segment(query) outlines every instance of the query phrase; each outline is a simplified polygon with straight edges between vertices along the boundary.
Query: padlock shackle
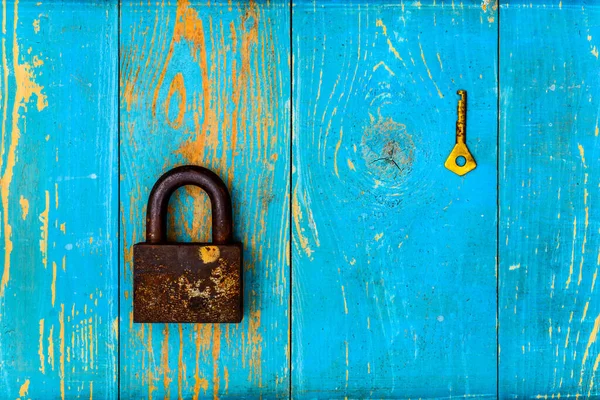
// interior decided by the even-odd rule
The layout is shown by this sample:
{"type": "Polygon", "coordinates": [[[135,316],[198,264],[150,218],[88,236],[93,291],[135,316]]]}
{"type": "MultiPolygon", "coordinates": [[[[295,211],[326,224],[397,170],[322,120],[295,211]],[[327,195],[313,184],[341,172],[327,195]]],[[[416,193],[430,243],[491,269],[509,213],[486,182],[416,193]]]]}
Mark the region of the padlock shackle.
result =
{"type": "Polygon", "coordinates": [[[167,242],[167,210],[170,197],[178,188],[189,185],[197,186],[207,193],[211,202],[212,216],[212,241],[216,244],[226,244],[232,242],[232,210],[230,194],[224,182],[214,172],[199,166],[187,165],[174,168],[161,176],[155,184],[149,196],[146,221],[146,242],[155,244],[167,242]]]}

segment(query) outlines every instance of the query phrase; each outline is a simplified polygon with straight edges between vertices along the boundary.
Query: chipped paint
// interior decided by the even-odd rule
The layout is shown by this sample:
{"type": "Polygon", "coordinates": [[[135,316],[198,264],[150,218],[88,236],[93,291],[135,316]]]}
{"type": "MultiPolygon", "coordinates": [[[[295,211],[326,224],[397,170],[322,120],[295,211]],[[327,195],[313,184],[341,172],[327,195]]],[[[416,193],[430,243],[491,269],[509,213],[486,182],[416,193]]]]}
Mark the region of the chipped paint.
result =
{"type": "Polygon", "coordinates": [[[19,202],[22,212],[22,219],[25,220],[26,220],[29,212],[29,202],[22,194],[19,201],[19,202]]]}
{"type": "Polygon", "coordinates": [[[26,379],[19,389],[19,396],[22,397],[26,396],[27,395],[29,390],[30,380],[28,379],[26,379]]]}
{"type": "Polygon", "coordinates": [[[10,398],[58,398],[87,397],[91,381],[99,381],[103,397],[116,397],[116,337],[110,336],[110,321],[114,318],[117,275],[109,266],[116,261],[117,251],[113,201],[117,183],[115,166],[117,150],[116,103],[117,98],[116,41],[105,41],[117,33],[117,6],[109,2],[102,5],[81,4],[76,13],[67,12],[51,3],[2,1],[2,11],[0,99],[2,126],[0,169],[0,187],[3,253],[3,268],[0,289],[2,322],[6,328],[0,335],[0,344],[18,339],[19,347],[0,349],[0,365],[10,359],[17,363],[20,379],[8,381],[14,373],[6,370],[2,394],[10,398]],[[93,335],[83,340],[82,323],[75,314],[66,316],[64,308],[76,310],[75,303],[86,309],[91,320],[85,322],[86,330],[93,335]],[[87,300],[89,293],[107,293],[104,299],[87,300]],[[66,270],[67,258],[74,269],[63,279],[60,269],[66,270]],[[66,116],[76,116],[77,124],[64,123],[66,116]],[[87,247],[87,236],[94,236],[95,246],[87,247]],[[79,172],[75,177],[72,170],[75,166],[79,172]],[[66,226],[73,229],[67,236],[66,226]],[[86,132],[84,141],[81,132],[86,132]]]}
{"type": "MultiPolygon", "coordinates": [[[[9,196],[16,160],[17,149],[23,128],[20,123],[22,110],[25,108],[35,94],[37,111],[42,111],[47,105],[47,99],[43,91],[43,87],[35,82],[36,73],[33,67],[28,63],[21,63],[20,47],[17,35],[19,1],[15,0],[13,4],[14,30],[12,34],[13,39],[12,48],[12,61],[15,86],[12,113],[11,134],[3,173],[0,177],[0,184],[4,227],[3,231],[5,244],[4,269],[0,283],[0,297],[2,297],[10,276],[11,255],[13,247],[12,236],[12,227],[9,222],[10,211],[9,204],[9,196]]],[[[8,100],[8,85],[5,77],[5,96],[8,100]]],[[[3,59],[6,60],[5,42],[3,39],[3,59]]],[[[3,130],[6,125],[6,118],[3,118],[3,130]]],[[[3,152],[5,150],[4,143],[5,135],[3,131],[3,152]]],[[[8,64],[4,62],[6,74],[8,64]]],[[[3,22],[6,19],[3,14],[3,22]]]]}
{"type": "Polygon", "coordinates": [[[41,229],[41,238],[39,242],[39,247],[42,254],[42,262],[45,268],[47,267],[48,257],[48,239],[49,217],[49,207],[50,209],[49,191],[45,190],[45,208],[39,216],[39,220],[41,224],[40,231],[41,229]]]}
{"type": "Polygon", "coordinates": [[[220,252],[219,247],[215,246],[204,246],[199,249],[199,256],[203,263],[207,264],[216,262],[220,257],[220,252]]]}

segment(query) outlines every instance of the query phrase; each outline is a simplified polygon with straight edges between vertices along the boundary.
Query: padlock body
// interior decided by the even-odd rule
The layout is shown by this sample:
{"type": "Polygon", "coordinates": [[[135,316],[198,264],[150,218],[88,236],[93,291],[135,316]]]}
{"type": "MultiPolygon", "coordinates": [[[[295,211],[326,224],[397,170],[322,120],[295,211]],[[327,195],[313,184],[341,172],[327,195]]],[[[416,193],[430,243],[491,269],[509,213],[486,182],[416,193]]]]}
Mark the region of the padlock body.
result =
{"type": "Polygon", "coordinates": [[[243,317],[242,252],[242,243],[222,245],[207,243],[179,243],[157,244],[139,243],[134,246],[134,292],[133,296],[134,322],[157,323],[240,323],[243,317]]]}

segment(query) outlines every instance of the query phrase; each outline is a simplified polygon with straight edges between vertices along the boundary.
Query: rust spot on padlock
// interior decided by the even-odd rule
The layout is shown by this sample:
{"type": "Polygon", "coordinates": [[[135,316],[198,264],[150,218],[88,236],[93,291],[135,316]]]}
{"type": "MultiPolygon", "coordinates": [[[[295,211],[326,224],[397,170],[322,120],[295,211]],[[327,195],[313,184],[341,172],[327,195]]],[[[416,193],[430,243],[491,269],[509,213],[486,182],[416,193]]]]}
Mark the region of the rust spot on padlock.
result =
{"type": "Polygon", "coordinates": [[[135,244],[134,249],[134,322],[219,323],[239,323],[243,318],[242,244],[232,242],[232,213],[230,196],[226,186],[218,176],[209,170],[198,166],[182,166],[167,172],[156,182],[149,197],[146,225],[146,242],[135,244]],[[176,189],[187,185],[198,186],[208,194],[212,208],[213,243],[168,243],[166,233],[166,216],[169,199],[176,189]]]}

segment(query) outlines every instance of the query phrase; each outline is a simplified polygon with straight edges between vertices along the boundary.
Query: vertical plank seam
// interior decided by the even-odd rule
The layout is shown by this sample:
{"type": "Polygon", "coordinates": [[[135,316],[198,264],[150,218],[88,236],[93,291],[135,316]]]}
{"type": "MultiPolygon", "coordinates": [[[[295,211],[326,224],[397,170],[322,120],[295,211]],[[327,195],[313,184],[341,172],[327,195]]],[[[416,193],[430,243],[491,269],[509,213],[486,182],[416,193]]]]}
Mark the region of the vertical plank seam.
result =
{"type": "Polygon", "coordinates": [[[496,357],[497,361],[496,366],[496,398],[499,399],[500,387],[500,342],[499,338],[500,330],[500,306],[499,302],[500,298],[499,292],[500,288],[500,214],[500,157],[501,135],[500,130],[501,106],[500,95],[501,97],[500,84],[500,72],[501,52],[500,31],[501,21],[500,17],[501,11],[501,0],[498,0],[497,11],[497,75],[497,122],[496,143],[497,141],[496,177],[497,181],[496,186],[496,205],[497,209],[496,236],[496,322],[496,357]]]}
{"type": "Polygon", "coordinates": [[[117,151],[118,155],[117,170],[117,180],[118,184],[117,193],[117,212],[118,220],[117,229],[118,247],[117,255],[118,259],[117,266],[118,270],[117,279],[117,289],[118,293],[117,298],[117,385],[117,399],[121,399],[121,331],[120,327],[121,317],[121,245],[122,241],[121,232],[121,219],[119,218],[121,210],[120,204],[121,184],[120,174],[121,172],[121,143],[120,139],[121,135],[121,84],[120,86],[121,75],[121,0],[117,0],[117,78],[116,82],[117,86],[117,151]]]}
{"type": "Polygon", "coordinates": [[[293,0],[289,0],[289,43],[290,65],[290,82],[289,86],[290,92],[289,94],[290,98],[290,136],[289,147],[290,155],[289,176],[290,180],[289,191],[289,239],[288,249],[289,259],[289,285],[288,312],[289,318],[288,325],[288,348],[289,346],[288,375],[289,382],[288,395],[289,399],[292,399],[293,393],[293,385],[292,381],[293,375],[293,344],[292,340],[293,320],[292,314],[293,280],[292,274],[293,260],[293,230],[292,232],[293,222],[292,210],[293,204],[293,167],[294,163],[293,154],[293,138],[294,104],[294,63],[293,40],[293,0]]]}

